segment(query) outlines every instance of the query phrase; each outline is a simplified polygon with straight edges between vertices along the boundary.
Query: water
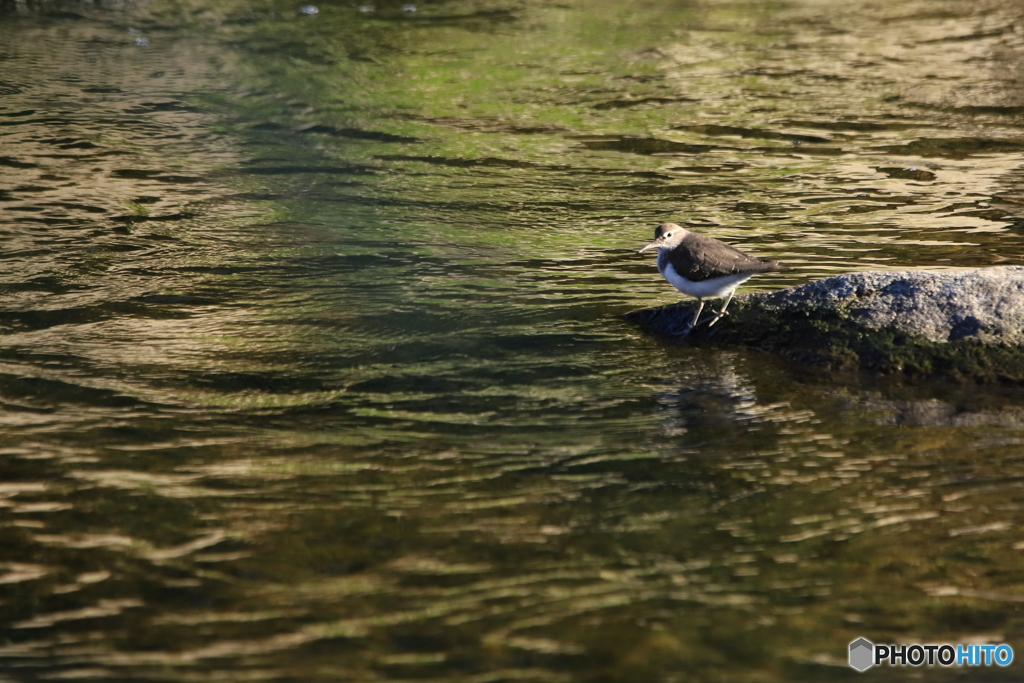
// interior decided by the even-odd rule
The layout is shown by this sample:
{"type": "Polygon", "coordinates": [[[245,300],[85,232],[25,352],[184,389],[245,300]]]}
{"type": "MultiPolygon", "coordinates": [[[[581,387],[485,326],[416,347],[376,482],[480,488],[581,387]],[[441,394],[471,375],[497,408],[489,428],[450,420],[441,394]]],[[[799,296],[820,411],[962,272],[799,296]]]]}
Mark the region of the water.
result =
{"type": "MultiPolygon", "coordinates": [[[[1011,3],[570,2],[318,4],[165,2],[132,4],[0,2],[0,539],[0,676],[9,681],[65,679],[207,681],[274,680],[590,681],[829,680],[856,675],[845,663],[847,643],[861,635],[877,642],[1020,643],[1024,397],[1016,387],[963,387],[821,372],[743,349],[675,347],[639,334],[620,315],[678,298],[638,250],[660,220],[692,221],[707,233],[795,267],[748,283],[768,290],[850,270],[971,267],[1022,263],[1021,12],[1011,3]]],[[[1012,680],[1014,669],[873,669],[871,677],[1012,680]]]]}

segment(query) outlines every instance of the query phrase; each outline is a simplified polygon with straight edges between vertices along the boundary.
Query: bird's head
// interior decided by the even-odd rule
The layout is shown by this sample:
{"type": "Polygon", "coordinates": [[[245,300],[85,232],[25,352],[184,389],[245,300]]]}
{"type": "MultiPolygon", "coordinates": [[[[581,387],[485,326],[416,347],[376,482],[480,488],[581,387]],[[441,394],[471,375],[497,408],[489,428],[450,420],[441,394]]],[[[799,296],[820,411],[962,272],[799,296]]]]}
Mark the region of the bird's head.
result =
{"type": "Polygon", "coordinates": [[[687,230],[678,224],[672,223],[662,223],[655,228],[655,240],[637,252],[642,253],[652,248],[665,249],[671,249],[678,245],[687,234],[687,230]]]}

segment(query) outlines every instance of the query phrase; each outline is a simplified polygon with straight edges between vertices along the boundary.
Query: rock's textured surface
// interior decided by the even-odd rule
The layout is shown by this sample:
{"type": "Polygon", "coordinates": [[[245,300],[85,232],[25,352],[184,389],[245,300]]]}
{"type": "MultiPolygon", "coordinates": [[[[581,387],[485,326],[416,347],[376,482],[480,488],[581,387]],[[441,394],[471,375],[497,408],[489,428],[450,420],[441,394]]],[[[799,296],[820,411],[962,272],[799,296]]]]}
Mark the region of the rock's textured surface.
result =
{"type": "Polygon", "coordinates": [[[774,293],[750,295],[750,301],[781,310],[796,311],[810,308],[831,310],[848,315],[852,322],[874,329],[890,329],[922,337],[932,342],[945,342],[974,337],[987,342],[1000,341],[1017,344],[1024,341],[1024,267],[1012,266],[963,271],[939,272],[868,272],[848,274],[816,281],[774,293]]]}
{"type": "MultiPolygon", "coordinates": [[[[969,381],[1024,381],[1024,267],[1013,266],[964,271],[927,272],[923,271],[853,273],[820,280],[780,291],[736,296],[729,315],[713,327],[699,326],[686,339],[741,344],[774,352],[802,361],[838,368],[857,367],[881,372],[939,376],[969,381]]],[[[628,313],[627,317],[649,331],[678,337],[685,329],[693,310],[689,303],[628,313]]]]}

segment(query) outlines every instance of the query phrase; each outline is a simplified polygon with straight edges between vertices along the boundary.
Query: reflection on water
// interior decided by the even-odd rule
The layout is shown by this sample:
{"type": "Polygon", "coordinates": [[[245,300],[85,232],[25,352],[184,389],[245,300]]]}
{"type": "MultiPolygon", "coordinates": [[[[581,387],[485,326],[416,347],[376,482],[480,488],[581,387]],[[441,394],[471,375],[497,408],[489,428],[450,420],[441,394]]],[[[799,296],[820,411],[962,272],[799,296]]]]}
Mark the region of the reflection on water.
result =
{"type": "MultiPolygon", "coordinates": [[[[748,351],[663,346],[621,321],[621,313],[676,298],[638,249],[662,219],[681,220],[796,268],[758,280],[772,288],[847,270],[984,266],[1021,261],[1020,10],[1009,3],[793,4],[451,2],[318,5],[315,14],[289,3],[0,3],[0,332],[0,605],[0,669],[13,680],[442,680],[446,681],[831,680],[847,674],[846,643],[861,635],[877,642],[1016,642],[1022,623],[1017,614],[1024,398],[1016,388],[964,388],[822,374],[748,351]]],[[[996,681],[1011,669],[979,672],[996,681]]]]}

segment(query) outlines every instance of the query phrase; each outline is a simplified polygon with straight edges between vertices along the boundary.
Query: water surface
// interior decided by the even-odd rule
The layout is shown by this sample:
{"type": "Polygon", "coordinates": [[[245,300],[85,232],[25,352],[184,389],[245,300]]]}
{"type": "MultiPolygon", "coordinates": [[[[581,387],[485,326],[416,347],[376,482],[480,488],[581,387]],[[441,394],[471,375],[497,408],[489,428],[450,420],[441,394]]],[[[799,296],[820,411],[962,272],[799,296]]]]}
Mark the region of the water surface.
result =
{"type": "MultiPolygon", "coordinates": [[[[861,635],[877,642],[1020,643],[1024,397],[1016,387],[965,387],[826,373],[744,350],[673,345],[641,335],[621,314],[678,299],[639,249],[662,220],[690,221],[706,233],[794,267],[748,283],[768,290],[854,269],[960,268],[1022,263],[1021,12],[1011,3],[522,2],[321,3],[313,15],[285,2],[0,3],[0,538],[0,670],[10,680],[551,681],[830,680],[857,675],[845,665],[847,643],[861,635]]],[[[917,672],[932,678],[1015,679],[1013,668],[917,672]]],[[[881,668],[868,675],[896,680],[915,672],[881,668]]]]}

